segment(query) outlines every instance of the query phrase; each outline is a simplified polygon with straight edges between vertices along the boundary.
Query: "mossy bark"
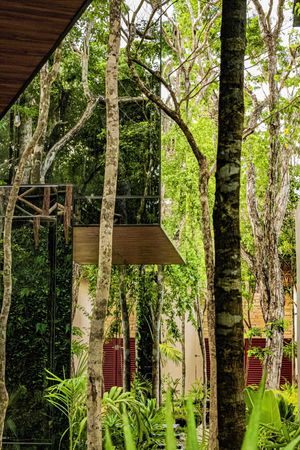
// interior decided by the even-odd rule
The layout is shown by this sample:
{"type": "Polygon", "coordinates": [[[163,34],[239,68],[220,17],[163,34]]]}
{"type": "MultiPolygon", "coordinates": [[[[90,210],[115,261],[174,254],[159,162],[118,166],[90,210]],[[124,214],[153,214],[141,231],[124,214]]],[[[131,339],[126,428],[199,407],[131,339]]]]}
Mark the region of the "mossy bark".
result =
{"type": "Polygon", "coordinates": [[[108,57],[106,69],[106,130],[107,136],[104,186],[101,210],[99,240],[99,254],[96,291],[92,314],[91,323],[88,356],[88,381],[87,404],[87,450],[102,450],[102,434],[101,405],[103,381],[103,349],[105,334],[105,322],[111,282],[112,252],[112,242],[118,167],[119,151],[119,117],[118,94],[118,67],[120,44],[120,32],[121,0],[110,0],[110,26],[108,48],[108,57]]]}
{"type": "Polygon", "coordinates": [[[240,193],[240,168],[242,139],[244,115],[244,67],[246,16],[246,0],[223,0],[221,36],[221,61],[219,111],[219,127],[214,216],[215,246],[215,285],[216,319],[217,377],[219,446],[223,450],[240,450],[245,429],[245,408],[243,396],[244,380],[244,353],[243,320],[241,287],[240,247],[239,197],[240,193]]]}

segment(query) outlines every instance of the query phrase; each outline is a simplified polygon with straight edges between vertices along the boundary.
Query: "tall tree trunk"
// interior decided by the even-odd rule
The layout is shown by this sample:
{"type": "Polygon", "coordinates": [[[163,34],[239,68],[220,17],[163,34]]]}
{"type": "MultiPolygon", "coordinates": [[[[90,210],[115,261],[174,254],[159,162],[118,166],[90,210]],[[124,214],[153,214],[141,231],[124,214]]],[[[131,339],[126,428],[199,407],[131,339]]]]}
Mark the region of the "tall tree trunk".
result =
{"type": "MultiPolygon", "coordinates": [[[[203,333],[204,327],[203,313],[199,303],[199,299],[195,299],[194,308],[196,313],[197,327],[197,331],[201,353],[203,361],[203,407],[202,420],[202,434],[203,440],[205,437],[206,428],[207,422],[206,418],[207,416],[207,389],[208,385],[207,374],[206,351],[205,340],[204,331],[203,333]]],[[[216,438],[216,442],[218,442],[217,437],[216,438]]]]}
{"type": "MultiPolygon", "coordinates": [[[[131,22],[126,50],[127,58],[127,62],[133,78],[136,82],[143,94],[147,96],[149,100],[156,104],[160,109],[178,125],[185,137],[195,157],[199,167],[199,185],[201,209],[202,216],[201,225],[203,236],[207,282],[207,292],[209,327],[209,339],[211,351],[211,404],[210,427],[210,441],[209,446],[210,450],[218,450],[217,433],[217,412],[216,379],[215,337],[213,332],[214,328],[215,315],[214,304],[214,256],[210,214],[208,191],[208,184],[210,175],[206,156],[202,153],[188,124],[182,117],[179,103],[172,88],[170,91],[174,108],[168,106],[168,102],[164,102],[163,98],[150,89],[141,78],[135,64],[145,67],[145,64],[136,58],[136,54],[132,49],[135,33],[135,24],[131,22]]],[[[149,72],[153,75],[157,76],[158,81],[163,83],[167,88],[171,87],[168,80],[162,78],[161,74],[154,72],[148,68],[149,72]]],[[[158,8],[159,4],[152,2],[153,6],[158,8]]]]}
{"type": "Polygon", "coordinates": [[[156,304],[154,305],[153,324],[153,337],[152,360],[152,396],[156,399],[157,407],[159,406],[160,402],[160,346],[161,324],[161,320],[163,305],[164,286],[163,283],[163,271],[162,266],[158,266],[157,277],[157,293],[156,304]]]}
{"type": "Polygon", "coordinates": [[[217,363],[218,367],[217,378],[219,446],[223,450],[240,450],[242,444],[245,428],[245,408],[243,395],[244,381],[244,352],[243,319],[241,288],[239,203],[240,187],[240,175],[241,153],[244,113],[244,65],[246,22],[246,0],[223,0],[221,36],[221,62],[219,108],[219,127],[214,215],[215,247],[215,286],[217,363]]]}
{"type": "Polygon", "coordinates": [[[123,388],[125,392],[130,391],[131,383],[131,363],[130,340],[130,326],[128,308],[127,304],[126,279],[126,266],[121,266],[120,271],[120,300],[122,323],[123,347],[123,388]]]}
{"type": "Polygon", "coordinates": [[[5,417],[8,404],[8,396],[5,382],[7,325],[11,305],[12,287],[12,258],[11,241],[13,217],[19,189],[23,179],[26,165],[33,153],[36,145],[43,135],[44,131],[47,126],[48,113],[50,103],[51,87],[58,74],[59,68],[59,60],[60,52],[56,51],[55,60],[51,70],[49,70],[47,63],[40,71],[41,87],[44,81],[48,89],[41,89],[40,93],[39,112],[38,120],[36,128],[31,140],[21,155],[9,194],[5,215],[3,235],[3,294],[2,305],[0,315],[0,450],[2,447],[2,441],[5,417]]]}
{"type": "Polygon", "coordinates": [[[181,342],[182,362],[182,378],[181,382],[182,388],[182,397],[186,396],[185,395],[186,385],[186,340],[185,336],[186,332],[186,316],[184,312],[181,319],[181,342]]]}
{"type": "Polygon", "coordinates": [[[99,242],[99,253],[96,292],[91,321],[88,357],[88,381],[87,404],[87,450],[102,450],[102,437],[101,404],[103,380],[103,351],[105,328],[105,322],[111,282],[112,252],[112,242],[118,167],[119,149],[119,117],[118,94],[118,65],[120,45],[120,28],[121,0],[110,0],[110,21],[107,64],[106,71],[106,131],[107,135],[104,185],[100,219],[99,242]]]}
{"type": "Polygon", "coordinates": [[[148,274],[146,273],[145,266],[140,266],[139,271],[139,293],[137,307],[137,321],[136,344],[136,366],[137,374],[141,380],[152,382],[152,360],[153,334],[152,327],[153,323],[151,311],[151,296],[147,295],[147,290],[146,283],[148,283],[148,274]]]}
{"type": "Polygon", "coordinates": [[[258,211],[255,189],[255,176],[253,163],[250,166],[248,174],[247,198],[248,208],[255,245],[255,264],[254,271],[259,287],[261,306],[266,327],[269,331],[265,346],[270,352],[265,361],[267,372],[266,388],[279,389],[280,376],[282,361],[284,329],[283,331],[284,306],[285,302],[280,263],[278,252],[278,242],[287,206],[289,191],[289,152],[281,142],[281,120],[278,107],[281,91],[285,84],[278,80],[283,75],[278,66],[277,53],[280,45],[279,36],[284,20],[284,0],[277,0],[277,16],[271,22],[260,0],[252,0],[258,15],[262,39],[267,50],[267,72],[269,93],[267,99],[270,118],[268,122],[269,142],[269,155],[268,182],[262,214],[258,211]]]}
{"type": "Polygon", "coordinates": [[[204,252],[205,258],[206,276],[207,280],[206,285],[208,332],[210,363],[210,378],[209,382],[210,388],[210,402],[209,425],[210,434],[209,435],[209,450],[216,450],[219,448],[218,439],[218,416],[217,393],[217,366],[216,349],[215,326],[215,305],[214,282],[214,256],[213,239],[211,229],[211,220],[209,204],[209,174],[206,161],[199,166],[199,189],[201,209],[201,226],[203,238],[204,252]]]}

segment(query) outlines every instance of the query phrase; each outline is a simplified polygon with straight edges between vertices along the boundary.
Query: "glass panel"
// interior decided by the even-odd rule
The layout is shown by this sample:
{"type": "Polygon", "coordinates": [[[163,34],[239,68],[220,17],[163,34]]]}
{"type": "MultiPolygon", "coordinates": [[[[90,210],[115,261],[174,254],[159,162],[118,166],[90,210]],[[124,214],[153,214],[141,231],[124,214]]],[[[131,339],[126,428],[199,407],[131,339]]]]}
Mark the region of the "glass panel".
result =
{"type": "MultiPolygon", "coordinates": [[[[159,224],[160,216],[160,202],[158,196],[150,197],[132,197],[117,197],[115,211],[115,224],[126,224],[130,225],[141,224],[159,224]]],[[[92,225],[99,224],[102,198],[98,197],[76,197],[74,204],[74,216],[73,220],[75,225],[92,225]]]]}

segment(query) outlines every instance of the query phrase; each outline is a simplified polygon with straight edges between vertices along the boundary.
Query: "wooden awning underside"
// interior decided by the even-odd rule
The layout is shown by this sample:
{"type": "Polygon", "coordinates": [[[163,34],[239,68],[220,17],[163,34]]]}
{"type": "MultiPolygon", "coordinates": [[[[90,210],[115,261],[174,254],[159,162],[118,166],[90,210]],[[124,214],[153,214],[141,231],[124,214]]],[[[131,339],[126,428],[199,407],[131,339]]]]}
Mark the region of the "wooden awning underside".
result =
{"type": "MultiPolygon", "coordinates": [[[[113,264],[183,264],[184,262],[180,255],[162,228],[158,225],[136,226],[122,226],[114,226],[113,243],[113,264]]],[[[98,226],[83,227],[79,226],[73,228],[73,258],[75,262],[82,264],[98,264],[99,229],[98,226]]]]}
{"type": "Polygon", "coordinates": [[[13,104],[45,62],[89,4],[91,0],[0,0],[0,120],[9,108],[13,104]]]}

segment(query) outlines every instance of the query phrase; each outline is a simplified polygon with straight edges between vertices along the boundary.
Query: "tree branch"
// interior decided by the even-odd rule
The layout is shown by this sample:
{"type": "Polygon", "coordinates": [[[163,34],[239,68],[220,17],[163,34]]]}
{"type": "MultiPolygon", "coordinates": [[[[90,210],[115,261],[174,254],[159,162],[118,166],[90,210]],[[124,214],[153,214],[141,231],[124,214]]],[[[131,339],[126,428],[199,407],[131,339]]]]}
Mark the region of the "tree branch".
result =
{"type": "Polygon", "coordinates": [[[248,171],[247,176],[247,202],[248,212],[253,232],[254,237],[256,241],[262,239],[262,231],[260,222],[260,218],[257,205],[256,194],[255,171],[254,165],[251,161],[248,171]]]}

